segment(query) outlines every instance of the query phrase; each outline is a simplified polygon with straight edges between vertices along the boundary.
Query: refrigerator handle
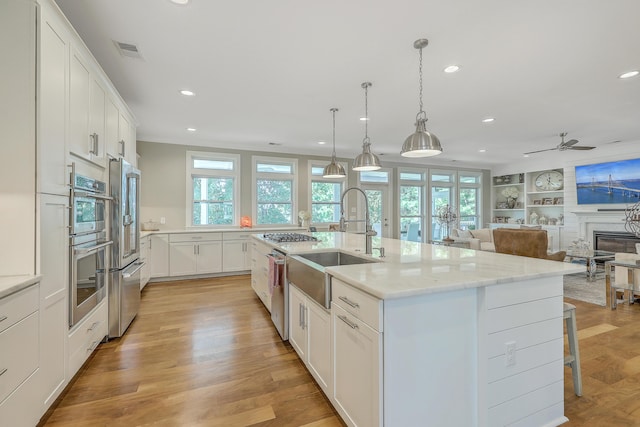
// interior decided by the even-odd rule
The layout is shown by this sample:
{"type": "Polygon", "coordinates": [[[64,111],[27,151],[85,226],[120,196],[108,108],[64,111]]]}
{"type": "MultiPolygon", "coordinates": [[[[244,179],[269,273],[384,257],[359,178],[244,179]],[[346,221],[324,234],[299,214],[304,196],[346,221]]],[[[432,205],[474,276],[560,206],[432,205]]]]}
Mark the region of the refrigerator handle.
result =
{"type": "Polygon", "coordinates": [[[122,276],[124,278],[128,278],[134,275],[144,266],[145,262],[137,262],[132,265],[134,267],[133,271],[129,271],[125,270],[123,271],[122,276]]]}

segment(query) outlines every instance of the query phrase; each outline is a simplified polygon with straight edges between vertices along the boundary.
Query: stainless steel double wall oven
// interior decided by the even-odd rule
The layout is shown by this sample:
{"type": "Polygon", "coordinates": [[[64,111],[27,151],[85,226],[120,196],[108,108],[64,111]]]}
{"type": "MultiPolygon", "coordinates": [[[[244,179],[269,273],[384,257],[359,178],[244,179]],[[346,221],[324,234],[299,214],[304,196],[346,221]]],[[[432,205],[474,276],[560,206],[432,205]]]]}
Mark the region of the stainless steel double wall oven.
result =
{"type": "Polygon", "coordinates": [[[107,202],[111,199],[107,194],[106,183],[75,173],[75,164],[72,163],[70,181],[70,207],[71,211],[69,228],[70,248],[70,299],[69,326],[72,327],[84,318],[106,296],[107,250],[112,243],[107,237],[106,222],[107,202]]]}

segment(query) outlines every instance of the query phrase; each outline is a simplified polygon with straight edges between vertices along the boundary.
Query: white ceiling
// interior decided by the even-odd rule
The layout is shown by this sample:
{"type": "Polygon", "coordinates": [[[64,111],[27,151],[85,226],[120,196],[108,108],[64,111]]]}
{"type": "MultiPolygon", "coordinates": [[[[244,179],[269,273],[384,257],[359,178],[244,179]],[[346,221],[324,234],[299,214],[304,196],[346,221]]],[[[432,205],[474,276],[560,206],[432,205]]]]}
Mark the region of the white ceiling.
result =
{"type": "MultiPolygon", "coordinates": [[[[418,108],[418,51],[412,47],[415,39],[428,37],[430,44],[424,51],[424,104],[429,120],[426,127],[440,138],[445,153],[433,159],[405,160],[417,163],[485,167],[521,160],[524,152],[553,147],[560,143],[559,133],[565,131],[583,145],[595,145],[594,156],[604,152],[612,141],[640,141],[640,77],[623,80],[616,78],[623,72],[640,68],[640,0],[553,0],[531,1],[497,0],[474,1],[454,0],[239,0],[227,1],[193,0],[186,6],[178,6],[167,0],[56,0],[138,118],[138,140],[265,151],[331,155],[331,107],[337,107],[336,141],[338,157],[354,158],[358,153],[364,136],[364,91],[360,86],[365,80],[374,83],[369,92],[369,134],[374,152],[384,154],[381,161],[402,161],[399,152],[405,138],[415,130],[413,125],[418,108]],[[120,56],[112,40],[135,44],[143,56],[142,60],[120,56]],[[462,67],[457,74],[445,74],[442,70],[453,63],[462,67]],[[180,89],[191,89],[197,96],[188,98],[179,94],[180,89]],[[480,121],[488,115],[497,119],[489,125],[480,121]],[[187,127],[198,128],[196,133],[186,132],[187,127]]],[[[555,160],[581,152],[550,152],[531,155],[555,160]]]]}

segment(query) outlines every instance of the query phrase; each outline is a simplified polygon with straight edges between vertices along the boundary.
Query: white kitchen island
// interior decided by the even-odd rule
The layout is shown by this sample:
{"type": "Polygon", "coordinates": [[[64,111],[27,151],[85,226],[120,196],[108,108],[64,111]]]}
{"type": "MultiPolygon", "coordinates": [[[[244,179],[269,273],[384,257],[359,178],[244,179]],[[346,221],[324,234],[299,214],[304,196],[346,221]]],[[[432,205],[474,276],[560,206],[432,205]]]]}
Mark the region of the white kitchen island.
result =
{"type": "MultiPolygon", "coordinates": [[[[332,279],[330,348],[331,378],[327,379],[329,398],[347,424],[362,426],[531,426],[558,425],[568,420],[564,417],[563,292],[563,275],[581,271],[579,265],[390,239],[374,238],[374,247],[384,246],[386,258],[372,257],[382,262],[325,268],[332,279]]],[[[364,236],[350,233],[313,233],[321,242],[272,243],[257,235],[253,237],[290,254],[338,250],[363,256],[364,236]]]]}

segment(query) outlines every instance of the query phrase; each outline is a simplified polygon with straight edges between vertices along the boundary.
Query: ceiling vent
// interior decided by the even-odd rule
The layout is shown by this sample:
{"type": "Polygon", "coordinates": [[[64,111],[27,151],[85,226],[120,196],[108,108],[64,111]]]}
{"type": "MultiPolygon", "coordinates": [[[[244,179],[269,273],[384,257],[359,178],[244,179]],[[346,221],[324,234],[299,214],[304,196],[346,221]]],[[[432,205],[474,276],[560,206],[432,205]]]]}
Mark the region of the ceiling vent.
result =
{"type": "Polygon", "coordinates": [[[133,44],[120,42],[114,40],[114,44],[115,44],[120,54],[123,56],[134,58],[143,59],[139,51],[137,46],[133,44]]]}

